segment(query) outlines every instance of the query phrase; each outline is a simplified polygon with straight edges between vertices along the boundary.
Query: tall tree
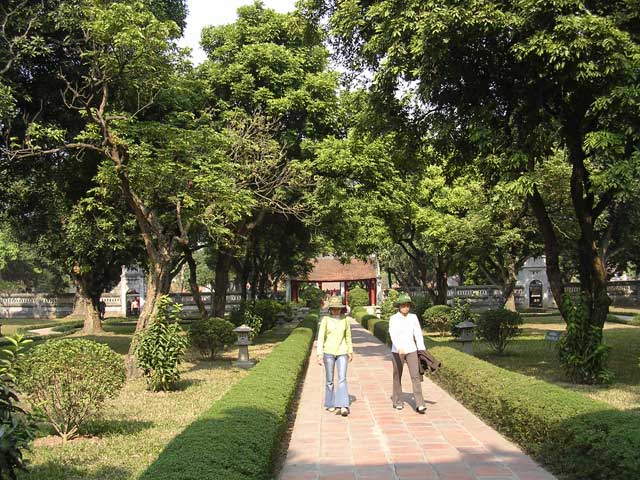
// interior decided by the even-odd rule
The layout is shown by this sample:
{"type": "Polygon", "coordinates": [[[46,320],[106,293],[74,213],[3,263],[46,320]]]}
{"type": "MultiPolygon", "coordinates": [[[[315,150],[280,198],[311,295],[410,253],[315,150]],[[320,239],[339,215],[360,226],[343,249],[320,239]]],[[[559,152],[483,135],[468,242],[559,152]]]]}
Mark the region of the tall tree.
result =
{"type": "MultiPolygon", "coordinates": [[[[398,0],[383,0],[371,2],[327,2],[310,0],[321,11],[328,11],[337,36],[339,52],[356,63],[376,70],[376,83],[385,85],[392,96],[407,82],[415,82],[423,104],[434,106],[444,115],[455,119],[456,124],[473,132],[474,141],[489,155],[496,155],[505,176],[531,175],[545,164],[553,147],[559,145],[567,150],[566,160],[571,167],[571,196],[579,237],[575,246],[582,299],[589,324],[601,332],[610,304],[606,289],[607,273],[602,251],[605,235],[600,220],[615,203],[637,188],[640,164],[638,119],[639,21],[640,11],[635,0],[610,2],[554,1],[465,2],[449,1],[402,2],[398,0]]],[[[532,208],[544,238],[547,271],[553,295],[566,320],[570,312],[564,309],[564,295],[557,235],[538,185],[532,181],[528,191],[532,208]]],[[[587,357],[591,348],[599,349],[601,333],[589,345],[583,345],[587,357]]]]}
{"type": "MultiPolygon", "coordinates": [[[[282,147],[279,163],[269,163],[269,176],[247,185],[256,199],[248,216],[239,219],[229,227],[234,233],[232,243],[218,242],[215,295],[215,314],[221,316],[224,312],[229,271],[234,264],[244,263],[243,271],[249,269],[245,252],[253,245],[254,231],[262,226],[267,218],[272,219],[274,213],[299,215],[306,174],[300,164],[308,155],[306,147],[330,132],[336,125],[336,100],[337,74],[328,69],[328,52],[322,43],[321,31],[296,13],[281,14],[265,7],[263,2],[257,0],[254,4],[238,8],[238,20],[232,24],[205,28],[202,33],[202,45],[207,54],[207,59],[198,70],[198,75],[207,84],[211,110],[217,120],[240,117],[251,118],[258,113],[273,121],[272,134],[282,147]]],[[[251,154],[254,169],[266,164],[261,159],[251,154]]],[[[243,170],[250,166],[245,159],[236,156],[243,170]]]]}

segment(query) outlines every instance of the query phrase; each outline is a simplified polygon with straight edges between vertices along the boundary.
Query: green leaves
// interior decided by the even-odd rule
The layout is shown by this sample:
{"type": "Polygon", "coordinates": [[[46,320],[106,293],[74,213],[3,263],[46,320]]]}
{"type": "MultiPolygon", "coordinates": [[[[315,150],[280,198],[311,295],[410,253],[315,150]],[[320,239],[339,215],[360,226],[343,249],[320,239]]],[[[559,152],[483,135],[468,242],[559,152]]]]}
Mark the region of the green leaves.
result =
{"type": "Polygon", "coordinates": [[[122,357],[107,346],[93,341],[78,339],[63,339],[49,341],[35,347],[26,360],[23,373],[20,378],[20,385],[27,394],[30,402],[36,410],[44,415],[64,441],[71,439],[79,434],[78,430],[89,417],[99,412],[101,406],[106,399],[115,397],[125,383],[125,369],[122,357]]]}
{"type": "Polygon", "coordinates": [[[148,388],[153,391],[164,391],[171,390],[180,377],[179,366],[183,359],[188,343],[187,337],[178,322],[182,306],[172,302],[168,296],[162,296],[158,301],[157,314],[152,320],[152,324],[146,329],[138,333],[134,340],[136,361],[147,381],[148,388]]]}

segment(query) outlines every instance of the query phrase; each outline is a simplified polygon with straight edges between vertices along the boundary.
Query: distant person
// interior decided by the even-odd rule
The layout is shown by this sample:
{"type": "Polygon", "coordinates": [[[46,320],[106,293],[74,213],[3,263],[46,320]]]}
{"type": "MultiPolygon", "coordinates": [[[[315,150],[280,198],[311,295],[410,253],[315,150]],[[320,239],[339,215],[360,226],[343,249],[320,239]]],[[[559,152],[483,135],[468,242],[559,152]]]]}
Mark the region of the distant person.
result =
{"type": "Polygon", "coordinates": [[[338,409],[342,416],[348,416],[350,404],[347,383],[347,364],[353,360],[353,349],[352,345],[350,321],[346,316],[342,315],[343,305],[341,297],[335,296],[326,301],[330,314],[322,317],[318,331],[317,348],[317,360],[319,365],[324,365],[326,382],[324,405],[327,411],[334,412],[338,409]],[[334,380],[334,374],[337,366],[338,382],[336,387],[334,380]]]}
{"type": "Polygon", "coordinates": [[[140,303],[139,302],[138,297],[135,297],[131,303],[131,311],[132,315],[138,316],[139,314],[140,303]]]}
{"type": "Polygon", "coordinates": [[[392,401],[394,408],[401,410],[403,408],[401,379],[403,371],[403,364],[407,364],[412,382],[412,386],[417,413],[423,414],[427,412],[421,386],[422,377],[419,368],[418,350],[426,350],[420,325],[417,316],[410,312],[412,301],[409,295],[402,292],[394,303],[400,311],[390,317],[389,326],[389,333],[392,343],[393,389],[392,401]]]}
{"type": "Polygon", "coordinates": [[[101,299],[98,305],[98,309],[99,315],[100,320],[104,320],[106,311],[106,305],[105,301],[101,299]]]}

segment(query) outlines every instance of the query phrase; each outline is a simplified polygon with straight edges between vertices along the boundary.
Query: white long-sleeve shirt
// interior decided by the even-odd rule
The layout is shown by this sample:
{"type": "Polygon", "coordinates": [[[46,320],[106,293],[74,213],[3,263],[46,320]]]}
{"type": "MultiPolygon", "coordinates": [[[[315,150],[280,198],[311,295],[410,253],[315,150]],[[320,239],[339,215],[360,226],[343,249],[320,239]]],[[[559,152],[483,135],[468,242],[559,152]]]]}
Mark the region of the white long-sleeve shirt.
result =
{"type": "Polygon", "coordinates": [[[405,354],[421,350],[426,350],[420,325],[416,314],[409,313],[406,317],[399,312],[390,317],[389,326],[389,332],[392,343],[392,352],[397,353],[405,354]]]}

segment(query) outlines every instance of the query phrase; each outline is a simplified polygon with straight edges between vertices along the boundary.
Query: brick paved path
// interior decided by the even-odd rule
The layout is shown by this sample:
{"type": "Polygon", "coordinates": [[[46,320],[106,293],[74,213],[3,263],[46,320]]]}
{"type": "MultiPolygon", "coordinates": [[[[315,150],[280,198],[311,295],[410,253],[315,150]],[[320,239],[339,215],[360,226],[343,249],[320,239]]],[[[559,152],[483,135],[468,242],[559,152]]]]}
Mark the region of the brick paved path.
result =
{"type": "Polygon", "coordinates": [[[424,379],[423,388],[428,407],[427,415],[419,415],[413,411],[409,376],[406,370],[403,376],[403,390],[405,394],[405,408],[401,411],[393,411],[390,399],[392,383],[389,349],[358,324],[352,323],[355,358],[348,370],[349,393],[352,399],[351,414],[347,419],[325,411],[322,406],[324,384],[323,367],[317,365],[313,351],[303,388],[285,465],[280,475],[280,480],[501,480],[555,480],[553,476],[544,470],[515,446],[476,417],[430,380],[424,379]]]}

